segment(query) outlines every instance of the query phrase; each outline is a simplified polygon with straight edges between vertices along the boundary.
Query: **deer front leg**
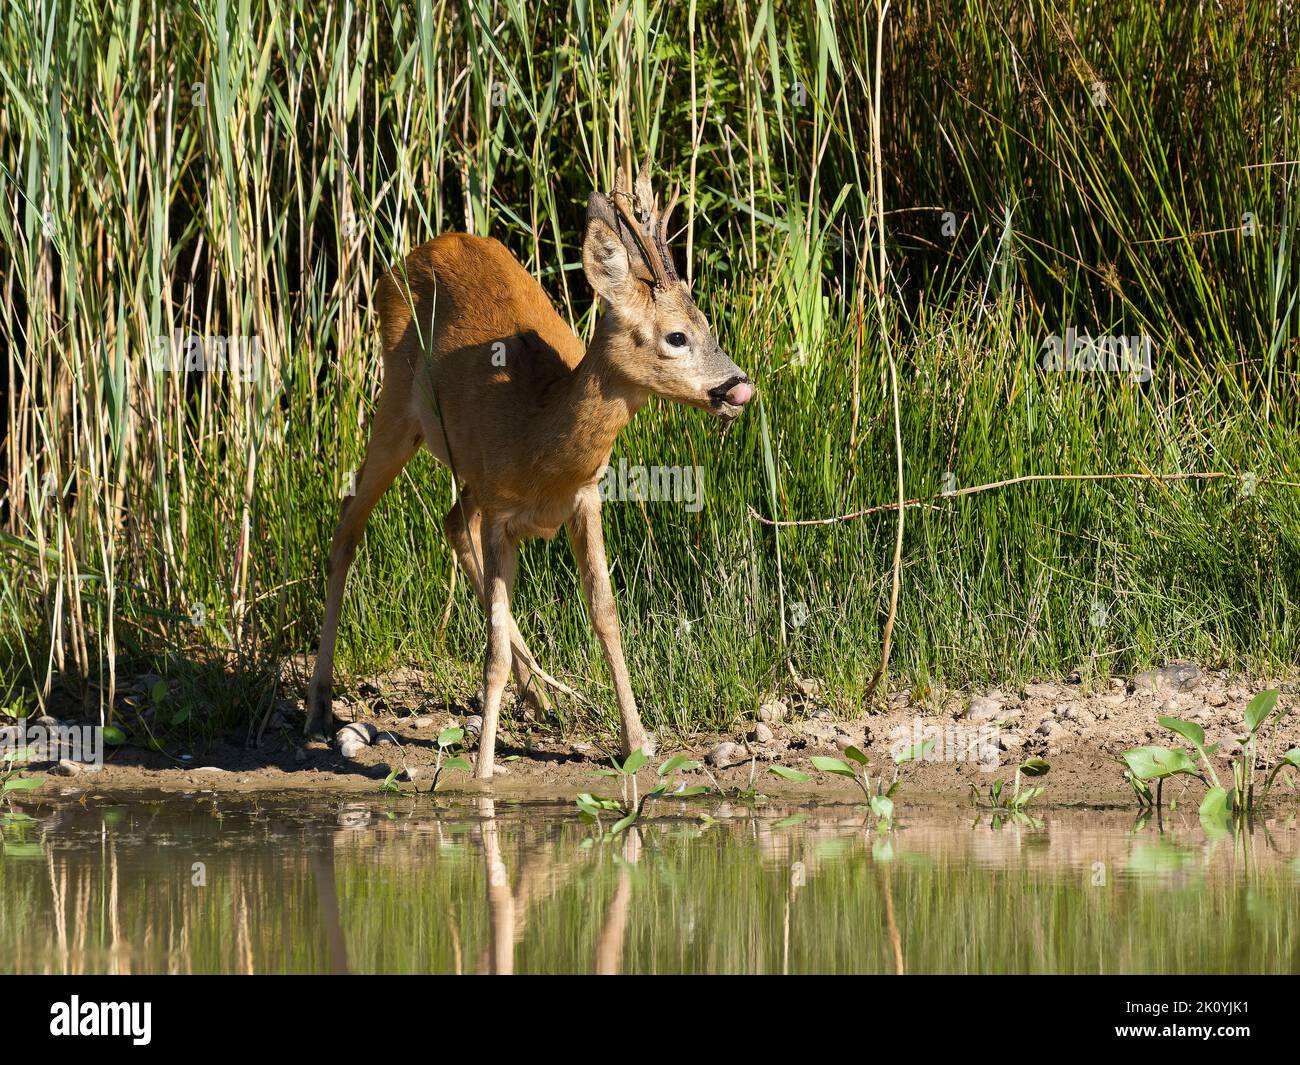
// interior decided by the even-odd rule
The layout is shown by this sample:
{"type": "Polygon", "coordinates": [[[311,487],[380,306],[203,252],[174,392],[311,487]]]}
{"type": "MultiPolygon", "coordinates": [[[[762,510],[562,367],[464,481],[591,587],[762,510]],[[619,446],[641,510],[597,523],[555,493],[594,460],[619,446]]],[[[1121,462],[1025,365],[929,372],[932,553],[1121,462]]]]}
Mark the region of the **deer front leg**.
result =
{"type": "Polygon", "coordinates": [[[618,613],[609,576],[602,531],[599,494],[593,485],[582,492],[577,508],[567,523],[571,544],[581,575],[592,625],[601,644],[615,687],[620,716],[621,734],[621,752],[624,758],[639,748],[651,756],[655,750],[654,739],[644,728],[638,712],[623,654],[618,613]]]}
{"type": "Polygon", "coordinates": [[[517,545],[507,534],[503,524],[485,515],[483,543],[484,551],[484,588],[488,619],[488,635],[484,672],[483,722],[474,777],[481,780],[489,779],[493,776],[495,743],[500,707],[512,660],[511,638],[513,622],[510,612],[510,599],[517,562],[517,545]]]}

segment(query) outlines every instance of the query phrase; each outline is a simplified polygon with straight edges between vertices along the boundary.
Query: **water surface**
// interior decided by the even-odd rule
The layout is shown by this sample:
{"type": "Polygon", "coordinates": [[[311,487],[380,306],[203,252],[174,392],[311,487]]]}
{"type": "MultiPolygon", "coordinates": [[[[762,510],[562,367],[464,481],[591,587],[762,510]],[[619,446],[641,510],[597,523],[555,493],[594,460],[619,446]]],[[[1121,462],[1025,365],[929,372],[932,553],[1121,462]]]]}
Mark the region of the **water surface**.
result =
{"type": "Polygon", "coordinates": [[[1300,832],[1293,819],[1238,837],[1208,838],[1191,812],[1144,823],[1124,811],[1042,811],[1041,825],[1001,823],[959,807],[904,810],[894,831],[881,835],[854,808],[675,804],[624,836],[605,838],[562,805],[488,800],[243,798],[199,795],[128,801],[102,797],[26,808],[32,821],[6,824],[0,870],[0,972],[80,973],[481,972],[557,973],[1300,972],[1300,832]]]}

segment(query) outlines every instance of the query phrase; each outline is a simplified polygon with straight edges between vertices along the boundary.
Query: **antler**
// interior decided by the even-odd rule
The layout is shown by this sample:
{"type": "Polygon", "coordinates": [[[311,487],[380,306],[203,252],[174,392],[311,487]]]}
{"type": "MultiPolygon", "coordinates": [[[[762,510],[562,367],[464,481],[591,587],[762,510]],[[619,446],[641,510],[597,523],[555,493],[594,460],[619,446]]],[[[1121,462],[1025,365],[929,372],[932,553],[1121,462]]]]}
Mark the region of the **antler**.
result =
{"type": "Polygon", "coordinates": [[[667,243],[667,224],[678,198],[676,190],[666,211],[661,215],[657,208],[650,180],[651,161],[648,152],[635,182],[636,207],[641,211],[641,219],[638,223],[629,206],[629,193],[624,190],[625,176],[621,167],[617,170],[615,187],[608,197],[621,223],[627,227],[645,264],[651,271],[656,288],[666,289],[679,281],[667,243]]]}

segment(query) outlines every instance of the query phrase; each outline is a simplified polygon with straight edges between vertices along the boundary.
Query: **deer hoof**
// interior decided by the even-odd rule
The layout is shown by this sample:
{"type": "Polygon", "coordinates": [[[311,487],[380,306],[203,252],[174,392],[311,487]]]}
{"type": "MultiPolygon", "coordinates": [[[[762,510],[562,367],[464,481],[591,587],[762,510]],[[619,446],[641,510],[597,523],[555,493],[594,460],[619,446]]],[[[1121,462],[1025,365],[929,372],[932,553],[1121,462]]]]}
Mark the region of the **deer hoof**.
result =
{"type": "Polygon", "coordinates": [[[552,710],[552,704],[543,684],[539,679],[533,678],[522,694],[522,700],[525,711],[525,717],[537,723],[544,723],[552,710]]]}
{"type": "Polygon", "coordinates": [[[309,692],[306,704],[306,720],[304,730],[305,737],[310,740],[319,739],[329,742],[333,729],[332,695],[326,690],[313,685],[309,692]]]}

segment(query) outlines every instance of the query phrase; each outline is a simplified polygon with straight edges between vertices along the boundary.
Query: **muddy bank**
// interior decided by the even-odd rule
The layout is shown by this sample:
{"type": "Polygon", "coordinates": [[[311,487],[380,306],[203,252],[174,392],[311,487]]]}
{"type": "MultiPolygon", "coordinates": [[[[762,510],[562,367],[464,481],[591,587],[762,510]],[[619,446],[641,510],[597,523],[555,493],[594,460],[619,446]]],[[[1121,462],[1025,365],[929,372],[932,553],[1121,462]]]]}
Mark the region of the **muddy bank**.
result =
{"type": "MultiPolygon", "coordinates": [[[[766,795],[793,800],[852,800],[858,793],[850,781],[814,771],[806,783],[788,783],[767,770],[772,763],[811,772],[810,756],[836,754],[852,743],[867,753],[874,769],[893,777],[893,752],[916,742],[934,741],[929,759],[902,768],[903,792],[913,801],[967,801],[971,783],[982,789],[998,778],[1010,779],[1021,760],[1034,755],[1050,761],[1042,804],[1130,804],[1133,799],[1115,758],[1124,750],[1147,743],[1176,747],[1177,736],[1158,725],[1158,716],[1173,716],[1201,724],[1225,771],[1242,738],[1244,708],[1253,694],[1270,687],[1281,688],[1276,724],[1260,752],[1270,759],[1300,743],[1300,685],[1292,678],[1259,681],[1178,664],[1092,690],[1068,681],[1036,683],[1019,690],[940,694],[917,705],[911,692],[894,692],[887,711],[846,720],[831,713],[814,681],[756,707],[731,733],[660,737],[656,763],[681,751],[709,764],[705,769],[683,774],[693,783],[710,784],[709,773],[726,789],[744,790],[751,780],[766,795]]],[[[46,777],[45,794],[150,790],[182,793],[292,791],[354,793],[377,790],[394,769],[404,792],[429,790],[437,757],[439,732],[452,725],[465,729],[471,759],[476,720],[472,706],[433,711],[416,697],[421,685],[406,672],[390,683],[381,677],[359,689],[372,696],[335,705],[341,722],[355,721],[362,740],[331,744],[302,742],[300,709],[284,704],[272,714],[257,746],[233,735],[194,749],[158,751],[131,744],[107,750],[103,768],[73,764],[33,764],[26,772],[46,777]]],[[[496,796],[569,799],[579,791],[612,792],[614,785],[593,773],[609,764],[611,737],[564,734],[555,726],[508,718],[499,738],[497,776],[489,787],[496,796]]],[[[443,772],[439,793],[474,793],[485,789],[462,771],[443,772]]],[[[1199,799],[1201,784],[1176,778],[1166,785],[1165,800],[1199,799]]],[[[1280,776],[1277,795],[1295,797],[1297,773],[1280,776]]]]}

